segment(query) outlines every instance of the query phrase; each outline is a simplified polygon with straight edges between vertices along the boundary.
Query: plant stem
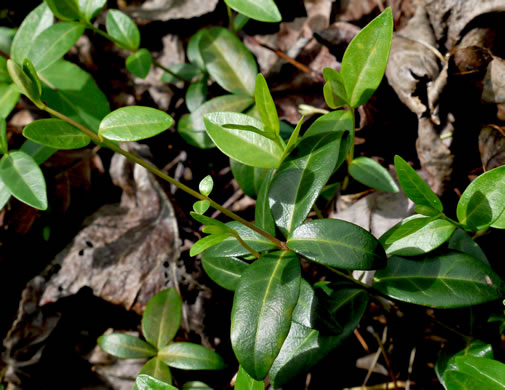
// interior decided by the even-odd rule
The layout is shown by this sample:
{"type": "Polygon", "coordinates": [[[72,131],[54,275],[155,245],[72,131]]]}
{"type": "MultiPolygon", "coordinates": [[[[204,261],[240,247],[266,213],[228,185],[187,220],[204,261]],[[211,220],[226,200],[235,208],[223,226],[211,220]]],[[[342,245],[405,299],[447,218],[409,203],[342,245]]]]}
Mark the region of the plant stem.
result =
{"type": "Polygon", "coordinates": [[[237,235],[233,235],[234,238],[246,249],[257,259],[261,257],[261,254],[248,245],[240,236],[238,233],[237,235]]]}
{"type": "Polygon", "coordinates": [[[91,138],[95,142],[104,146],[134,162],[144,167],[150,172],[194,197],[200,200],[207,200],[213,208],[219,211],[230,218],[235,220],[261,235],[283,250],[288,250],[286,244],[270,234],[259,228],[250,222],[239,216],[228,209],[223,207],[210,198],[194,190],[168,175],[147,161],[129,152],[122,149],[111,141],[104,139],[94,132],[61,113],[46,106],[43,109],[52,115],[61,119],[77,128],[91,138]]]}
{"type": "Polygon", "coordinates": [[[183,77],[182,77],[173,71],[163,65],[156,60],[153,59],[153,65],[161,69],[175,78],[183,82],[186,82],[183,77]]]}
{"type": "Polygon", "coordinates": [[[228,4],[226,4],[228,17],[229,25],[229,30],[233,32],[234,32],[234,21],[233,14],[232,10],[228,4]]]}

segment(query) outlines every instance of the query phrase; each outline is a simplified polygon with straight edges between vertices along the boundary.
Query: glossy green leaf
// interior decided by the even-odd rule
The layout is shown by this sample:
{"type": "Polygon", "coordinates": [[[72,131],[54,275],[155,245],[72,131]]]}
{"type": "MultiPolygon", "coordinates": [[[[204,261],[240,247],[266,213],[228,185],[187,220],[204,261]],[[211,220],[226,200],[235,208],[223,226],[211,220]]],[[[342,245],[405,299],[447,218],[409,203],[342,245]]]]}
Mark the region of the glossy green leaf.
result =
{"type": "Polygon", "coordinates": [[[291,326],[291,316],[298,299],[301,276],[300,271],[300,266],[297,256],[291,252],[275,252],[263,256],[247,268],[241,278],[235,294],[232,312],[231,339],[233,349],[238,360],[251,377],[257,380],[263,380],[280,350],[291,326]]]}
{"type": "Polygon", "coordinates": [[[245,271],[249,264],[235,257],[217,257],[208,255],[208,252],[205,252],[202,257],[202,265],[207,275],[216,283],[220,286],[228,290],[235,291],[241,276],[245,271]]]}
{"type": "Polygon", "coordinates": [[[185,102],[187,107],[190,112],[194,112],[196,110],[202,105],[203,105],[206,99],[208,91],[208,81],[207,77],[202,77],[201,79],[191,84],[188,88],[186,92],[185,98],[185,102]]]}
{"type": "Polygon", "coordinates": [[[414,256],[427,253],[437,248],[449,239],[456,229],[456,225],[448,221],[441,219],[435,219],[432,217],[425,217],[418,215],[405,219],[386,232],[380,239],[381,244],[383,245],[388,255],[410,256],[414,256]]]}
{"type": "Polygon", "coordinates": [[[16,29],[2,26],[0,26],[0,51],[1,51],[6,54],[9,54],[10,52],[12,41],[16,33],[16,29]]]}
{"type": "Polygon", "coordinates": [[[391,46],[393,31],[393,20],[391,8],[388,8],[373,20],[358,33],[350,43],[345,52],[343,57],[341,69],[341,74],[350,107],[355,108],[363,104],[368,100],[379,85],[385,72],[391,46]]]}
{"type": "Polygon", "coordinates": [[[12,79],[10,77],[8,73],[7,66],[7,58],[1,55],[0,56],[0,84],[10,84],[12,83],[12,79]]]}
{"type": "Polygon", "coordinates": [[[28,52],[27,57],[32,61],[33,65],[38,72],[41,72],[48,68],[57,61],[65,54],[69,51],[83,33],[85,28],[82,24],[75,22],[60,22],[49,27],[37,36],[28,52]]]}
{"type": "Polygon", "coordinates": [[[285,160],[293,150],[297,144],[299,135],[304,119],[304,115],[302,115],[291,135],[286,146],[284,150],[283,155],[281,158],[281,162],[285,160]]]}
{"type": "Polygon", "coordinates": [[[198,381],[189,381],[191,382],[187,382],[182,386],[181,390],[213,390],[213,388],[202,382],[198,381]]]}
{"type": "Polygon", "coordinates": [[[279,167],[272,181],[269,194],[270,207],[275,221],[282,233],[286,236],[304,222],[321,190],[331,175],[337,161],[340,144],[340,135],[335,133],[326,133],[328,134],[309,137],[303,137],[298,146],[279,167]]]}
{"type": "Polygon", "coordinates": [[[204,121],[208,135],[216,145],[223,153],[236,160],[244,164],[260,168],[276,168],[278,165],[283,152],[281,146],[272,140],[260,134],[254,132],[229,128],[224,128],[223,125],[253,126],[263,131],[263,123],[252,117],[244,114],[224,112],[214,112],[204,116],[204,121]]]}
{"type": "Polygon", "coordinates": [[[256,198],[259,191],[262,185],[270,170],[262,168],[256,168],[246,165],[242,164],[235,160],[230,159],[230,165],[233,175],[239,186],[244,192],[247,195],[252,198],[256,198]]]}
{"type": "Polygon", "coordinates": [[[161,78],[161,80],[167,83],[171,83],[173,84],[178,82],[182,80],[189,82],[195,77],[202,74],[201,69],[197,66],[193,64],[176,64],[167,67],[173,73],[179,77],[177,77],[167,72],[164,72],[161,78]]]}
{"type": "Polygon", "coordinates": [[[149,375],[144,374],[140,374],[136,380],[136,385],[139,390],[177,390],[177,388],[163,381],[161,381],[149,375]]]}
{"type": "Polygon", "coordinates": [[[168,384],[172,384],[172,375],[169,367],[164,363],[157,357],[154,357],[147,362],[142,368],[138,375],[148,375],[154,378],[164,382],[168,384]]]}
{"type": "Polygon", "coordinates": [[[215,81],[224,89],[232,93],[239,94],[243,94],[253,96],[255,88],[255,80],[258,73],[257,66],[253,56],[245,46],[233,33],[222,27],[214,27],[206,30],[201,36],[199,44],[200,52],[208,72],[215,81]]]}
{"type": "Polygon", "coordinates": [[[378,240],[365,230],[358,226],[345,221],[334,219],[321,219],[307,222],[294,230],[287,242],[288,247],[303,256],[313,261],[338,268],[349,269],[377,269],[385,264],[385,252],[378,240]]]}
{"type": "Polygon", "coordinates": [[[190,40],[189,40],[186,52],[188,58],[191,63],[197,66],[202,70],[206,69],[205,68],[205,64],[200,51],[200,40],[202,36],[206,33],[206,29],[203,29],[198,31],[198,32],[191,36],[190,40]]]}
{"type": "Polygon", "coordinates": [[[302,278],[300,285],[300,289],[298,298],[297,303],[293,311],[291,320],[292,321],[310,328],[314,328],[318,325],[316,324],[317,318],[317,311],[318,301],[314,290],[310,284],[306,280],[302,278]]]}
{"type": "Polygon", "coordinates": [[[214,143],[207,134],[205,130],[205,125],[202,117],[206,114],[218,111],[222,112],[227,111],[240,112],[244,110],[252,104],[253,104],[253,100],[251,97],[242,95],[225,95],[210,100],[206,102],[188,116],[183,117],[178,123],[178,131],[185,141],[194,146],[204,149],[215,147],[214,143]]]}
{"type": "Polygon", "coordinates": [[[200,200],[202,201],[198,201],[193,204],[193,210],[198,214],[203,214],[208,210],[210,206],[210,202],[207,200],[200,200]]]}
{"type": "Polygon", "coordinates": [[[280,124],[278,116],[276,107],[265,79],[262,74],[258,74],[256,78],[255,93],[255,99],[256,107],[258,111],[260,117],[265,127],[265,131],[272,132],[279,135],[280,129],[280,124]]]}
{"type": "Polygon", "coordinates": [[[212,177],[209,175],[208,174],[205,178],[200,181],[199,185],[199,189],[200,193],[206,196],[208,196],[211,192],[213,188],[214,183],[212,177]]]}
{"type": "Polygon", "coordinates": [[[39,96],[41,96],[42,92],[42,85],[36,70],[30,60],[30,59],[26,58],[23,62],[23,70],[28,77],[29,77],[33,84],[36,88],[38,97],[39,96]]]}
{"type": "Polygon", "coordinates": [[[242,365],[239,369],[236,379],[234,390],[264,390],[265,386],[264,381],[257,381],[251,377],[243,368],[242,365]]]}
{"type": "Polygon", "coordinates": [[[385,168],[373,159],[365,157],[359,157],[354,159],[349,166],[349,174],[357,181],[374,189],[377,189],[382,191],[395,193],[399,191],[399,189],[394,180],[385,168]]]}
{"type": "Polygon", "coordinates": [[[462,229],[458,228],[451,237],[448,242],[448,248],[456,250],[467,254],[477,259],[481,260],[484,264],[489,264],[487,257],[483,251],[477,243],[473,240],[471,236],[462,229]]]}
{"type": "Polygon", "coordinates": [[[34,103],[39,107],[42,107],[42,103],[40,99],[40,96],[38,88],[33,82],[29,76],[24,72],[22,68],[13,61],[8,59],[7,66],[10,76],[18,89],[34,103]]]}
{"type": "Polygon", "coordinates": [[[190,256],[195,256],[203,252],[213,246],[217,245],[225,239],[231,235],[228,233],[220,233],[218,234],[211,234],[206,236],[194,243],[190,250],[190,256]]]}
{"type": "Polygon", "coordinates": [[[202,215],[197,214],[193,212],[190,212],[191,217],[204,225],[209,226],[215,226],[219,228],[221,232],[227,232],[232,234],[236,233],[234,229],[229,226],[229,224],[226,224],[218,220],[202,215]]]}
{"type": "Polygon", "coordinates": [[[51,10],[54,15],[58,18],[62,20],[76,20],[80,19],[81,15],[80,14],[80,10],[78,0],[44,0],[51,10]]]}
{"type": "Polygon", "coordinates": [[[420,259],[405,258],[396,256],[391,257],[386,268],[376,272],[374,280],[374,287],[386,295],[399,300],[432,307],[445,308],[463,307],[480,304],[498,299],[503,296],[503,282],[490,267],[481,261],[463,253],[453,251],[449,251],[441,254],[435,253],[420,259]]]}
{"type": "Polygon", "coordinates": [[[346,105],[346,100],[347,100],[345,88],[341,74],[338,71],[331,68],[323,68],[323,76],[326,81],[323,90],[323,94],[326,102],[329,107],[333,109],[336,109],[346,105]]]}
{"type": "Polygon", "coordinates": [[[79,0],[79,5],[81,16],[84,21],[90,22],[103,8],[106,4],[108,0],[79,0]]]}
{"type": "Polygon", "coordinates": [[[33,122],[26,126],[23,131],[23,135],[27,138],[33,141],[43,145],[58,149],[75,149],[82,148],[88,145],[90,141],[89,137],[71,125],[59,119],[42,119],[33,122]]]}
{"type": "Polygon", "coordinates": [[[181,299],[175,289],[170,288],[161,291],[152,298],[147,305],[142,318],[142,331],[144,336],[148,342],[159,349],[167,345],[173,339],[179,328],[182,314],[182,304],[181,299]]]}
{"type": "Polygon", "coordinates": [[[504,210],[505,206],[505,165],[491,170],[477,177],[467,188],[463,193],[457,205],[457,215],[459,222],[472,231],[476,231],[484,229],[490,226],[494,221],[498,219],[504,210]]]}
{"type": "Polygon", "coordinates": [[[99,337],[97,341],[99,346],[106,352],[114,356],[121,358],[129,359],[148,358],[156,355],[157,351],[155,347],[136,337],[126,334],[119,334],[115,334],[103,335],[99,337]]]}
{"type": "MultiPolygon", "coordinates": [[[[277,248],[273,243],[258,233],[247,227],[237,222],[228,222],[226,225],[236,231],[245,242],[256,251],[260,252],[277,248]]],[[[249,251],[242,246],[234,237],[228,237],[217,245],[209,249],[206,253],[206,255],[217,257],[224,256],[228,257],[233,256],[241,256],[249,254],[249,251]]]]}
{"type": "Polygon", "coordinates": [[[25,58],[28,57],[28,53],[40,33],[52,25],[54,17],[51,11],[45,2],[41,4],[28,14],[17,31],[11,46],[11,59],[17,63],[22,64],[25,58]]]}
{"type": "Polygon", "coordinates": [[[178,343],[173,343],[159,350],[158,357],[164,362],[170,366],[176,368],[190,370],[217,370],[225,368],[224,360],[215,352],[208,349],[200,345],[186,342],[176,342],[178,343]]]}
{"type": "Polygon", "coordinates": [[[135,51],[138,49],[140,42],[140,33],[134,21],[126,14],[116,9],[109,9],[106,18],[106,29],[108,34],[112,36],[118,46],[131,51],[135,51]]]}
{"type": "Polygon", "coordinates": [[[7,133],[6,130],[6,122],[4,118],[0,118],[0,153],[7,153],[8,151],[7,133]]]}
{"type": "Polygon", "coordinates": [[[25,203],[37,209],[43,210],[47,209],[47,204],[46,185],[44,177],[37,163],[27,154],[21,151],[14,151],[4,155],[0,161],[0,178],[13,196],[25,203]]]}
{"type": "Polygon", "coordinates": [[[19,99],[20,95],[18,88],[15,84],[0,84],[0,118],[5,119],[12,111],[16,105],[19,99]]]}
{"type": "Polygon", "coordinates": [[[275,235],[276,228],[274,219],[270,207],[268,194],[269,194],[272,179],[274,172],[272,169],[266,176],[260,189],[258,195],[256,203],[255,212],[255,222],[258,227],[271,234],[275,235]]]}
{"type": "Polygon", "coordinates": [[[468,356],[460,356],[455,358],[456,365],[457,369],[450,369],[445,372],[444,377],[446,387],[451,390],[466,390],[480,388],[488,390],[496,390],[505,388],[505,364],[495,360],[480,357],[468,356]]]}
{"type": "Polygon", "coordinates": [[[272,0],[225,0],[225,2],[229,7],[242,14],[252,19],[264,22],[280,22],[282,19],[281,15],[274,1],[272,0]]]}
{"type": "Polygon", "coordinates": [[[411,199],[417,205],[423,205],[432,208],[441,212],[443,211],[443,206],[439,198],[431,189],[428,185],[415,171],[404,159],[397,155],[396,155],[394,159],[397,176],[403,191],[407,197],[411,199]]]}
{"type": "Polygon", "coordinates": [[[54,154],[57,150],[57,149],[45,146],[37,143],[30,140],[26,140],[21,147],[20,150],[31,156],[37,164],[41,164],[54,154]]]}
{"type": "Polygon", "coordinates": [[[81,124],[96,132],[97,132],[100,122],[110,111],[108,100],[90,75],[76,65],[67,61],[60,60],[42,72],[41,75],[48,84],[43,86],[43,90],[42,99],[52,108],[62,113],[81,124]]]}
{"type": "Polygon", "coordinates": [[[118,141],[136,141],[152,137],[171,127],[174,121],[168,114],[160,110],[149,107],[139,106],[127,106],[116,110],[107,115],[101,122],[99,128],[99,134],[106,139],[118,141]]]}
{"type": "Polygon", "coordinates": [[[432,217],[438,217],[442,214],[441,213],[440,211],[428,206],[422,205],[416,205],[414,208],[415,212],[422,215],[432,217]]]}
{"type": "Polygon", "coordinates": [[[146,78],[150,70],[152,63],[152,59],[151,52],[144,48],[143,48],[130,55],[126,60],[126,66],[128,70],[136,76],[142,79],[146,78]]]}
{"type": "Polygon", "coordinates": [[[505,209],[504,211],[490,226],[494,228],[501,229],[505,229],[505,209]]]}
{"type": "Polygon", "coordinates": [[[238,32],[249,22],[250,18],[240,13],[238,13],[233,19],[233,30],[234,32],[238,32]]]}

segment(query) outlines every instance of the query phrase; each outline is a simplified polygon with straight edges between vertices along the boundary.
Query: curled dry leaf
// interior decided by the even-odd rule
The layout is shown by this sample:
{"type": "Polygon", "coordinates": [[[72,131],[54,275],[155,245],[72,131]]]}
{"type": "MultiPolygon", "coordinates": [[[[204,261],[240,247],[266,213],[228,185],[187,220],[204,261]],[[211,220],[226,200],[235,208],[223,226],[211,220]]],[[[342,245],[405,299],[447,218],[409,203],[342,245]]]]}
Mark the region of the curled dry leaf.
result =
{"type": "Polygon", "coordinates": [[[505,103],[505,60],[497,57],[494,57],[492,61],[488,65],[486,74],[483,82],[482,101],[486,103],[491,103],[500,104],[505,103]]]}
{"type": "Polygon", "coordinates": [[[487,171],[500,166],[505,165],[505,138],[504,134],[494,127],[486,126],[481,129],[479,136],[479,150],[484,171],[487,171]]]}
{"type": "Polygon", "coordinates": [[[141,6],[136,8],[130,8],[126,11],[133,17],[153,21],[164,21],[176,19],[188,19],[200,16],[213,11],[216,7],[218,0],[208,0],[204,1],[198,0],[150,0],[143,2],[141,6]]]}

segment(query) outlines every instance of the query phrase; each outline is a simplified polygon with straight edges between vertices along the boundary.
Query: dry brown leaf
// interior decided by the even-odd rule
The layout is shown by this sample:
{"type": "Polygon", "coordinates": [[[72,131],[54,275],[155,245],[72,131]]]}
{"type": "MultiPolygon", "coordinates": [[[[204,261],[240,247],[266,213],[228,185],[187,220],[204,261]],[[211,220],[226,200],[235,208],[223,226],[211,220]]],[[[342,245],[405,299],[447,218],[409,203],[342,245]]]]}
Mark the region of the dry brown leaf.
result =
{"type": "Polygon", "coordinates": [[[505,60],[497,57],[494,57],[492,61],[488,65],[486,74],[483,82],[482,101],[486,103],[490,103],[501,104],[505,103],[505,60]]]}
{"type": "Polygon", "coordinates": [[[481,157],[482,165],[485,171],[504,165],[505,165],[505,137],[502,132],[495,128],[490,126],[486,126],[481,129],[479,136],[479,150],[481,157]]]}
{"type": "Polygon", "coordinates": [[[213,11],[216,7],[218,0],[146,0],[139,8],[129,8],[126,10],[132,17],[154,21],[164,21],[176,19],[188,19],[200,16],[213,11]]]}

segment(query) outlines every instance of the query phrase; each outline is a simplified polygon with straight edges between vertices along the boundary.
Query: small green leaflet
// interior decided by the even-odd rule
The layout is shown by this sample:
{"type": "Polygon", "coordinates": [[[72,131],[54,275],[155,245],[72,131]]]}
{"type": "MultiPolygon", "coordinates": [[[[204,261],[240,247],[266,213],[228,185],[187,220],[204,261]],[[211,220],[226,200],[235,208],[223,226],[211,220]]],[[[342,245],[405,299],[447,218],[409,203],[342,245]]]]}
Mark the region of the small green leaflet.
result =
{"type": "Polygon", "coordinates": [[[141,374],[136,380],[136,385],[138,390],[177,390],[177,388],[169,384],[159,380],[149,375],[141,374]]]}
{"type": "Polygon", "coordinates": [[[195,256],[203,252],[209,248],[218,244],[222,241],[229,237],[230,237],[231,233],[220,233],[216,234],[211,234],[206,236],[194,243],[190,250],[190,256],[195,256]]]}
{"type": "Polygon", "coordinates": [[[125,334],[111,334],[100,336],[97,341],[99,346],[106,352],[114,356],[127,359],[148,358],[156,355],[157,351],[155,347],[133,336],[125,334]]]}
{"type": "Polygon", "coordinates": [[[356,180],[372,188],[387,192],[397,193],[399,189],[394,180],[386,169],[373,159],[365,157],[359,157],[354,159],[349,166],[349,174],[356,180]]]}
{"type": "Polygon", "coordinates": [[[126,66],[128,70],[136,76],[142,79],[146,78],[150,70],[152,63],[152,57],[150,51],[144,48],[143,48],[130,55],[126,60],[126,66]]]}
{"type": "Polygon", "coordinates": [[[341,74],[337,71],[333,69],[329,68],[323,68],[323,76],[326,81],[323,90],[323,94],[326,102],[329,107],[333,109],[337,109],[345,105],[346,105],[346,93],[341,74]]]}
{"type": "Polygon", "coordinates": [[[217,370],[225,368],[224,360],[215,352],[208,349],[200,345],[187,342],[175,342],[159,350],[158,357],[164,362],[171,367],[188,370],[217,370]]]}
{"type": "Polygon", "coordinates": [[[122,48],[132,51],[136,51],[138,49],[140,42],[140,33],[137,26],[129,16],[118,10],[114,9],[109,9],[107,13],[106,22],[106,30],[112,37],[115,40],[116,44],[122,48]]]}
{"type": "Polygon", "coordinates": [[[225,0],[225,2],[229,7],[242,14],[252,19],[265,22],[280,22],[282,19],[281,15],[274,1],[272,0],[225,0]]]}
{"type": "Polygon", "coordinates": [[[237,376],[234,389],[237,390],[264,390],[265,386],[264,381],[257,381],[250,376],[242,367],[240,367],[237,376]]]}
{"type": "Polygon", "coordinates": [[[235,291],[241,276],[249,265],[249,264],[235,257],[220,257],[208,255],[206,251],[202,257],[202,264],[206,274],[216,283],[220,286],[228,290],[235,291]]]}
{"type": "Polygon", "coordinates": [[[200,193],[206,196],[208,196],[211,192],[213,188],[213,184],[214,185],[212,177],[209,175],[208,174],[205,178],[200,181],[199,185],[199,189],[200,193]]]}
{"type": "Polygon", "coordinates": [[[256,78],[255,93],[255,103],[260,117],[265,127],[265,132],[272,132],[276,135],[279,135],[280,129],[280,124],[275,104],[269,90],[268,86],[264,77],[262,74],[258,74],[256,78]]]}
{"type": "Polygon", "coordinates": [[[79,6],[82,17],[83,20],[89,22],[100,12],[107,2],[107,0],[79,0],[79,6]]]}
{"type": "Polygon", "coordinates": [[[77,0],[44,0],[51,10],[56,17],[62,20],[77,20],[81,17],[79,4],[77,0]]]}
{"type": "Polygon", "coordinates": [[[23,70],[18,64],[11,60],[7,60],[7,66],[9,74],[13,81],[22,93],[26,96],[35,104],[39,107],[43,107],[43,103],[41,102],[38,88],[27,74],[23,70]]]}
{"type": "Polygon", "coordinates": [[[207,96],[208,90],[208,78],[203,76],[200,80],[196,81],[189,86],[186,92],[185,98],[185,102],[187,107],[190,112],[193,112],[199,108],[205,101],[207,96]]]}
{"type": "Polygon", "coordinates": [[[90,141],[90,138],[76,128],[60,119],[42,119],[33,122],[26,126],[23,131],[23,135],[27,138],[33,141],[43,145],[58,149],[75,149],[82,148],[88,145],[90,141]]]}

